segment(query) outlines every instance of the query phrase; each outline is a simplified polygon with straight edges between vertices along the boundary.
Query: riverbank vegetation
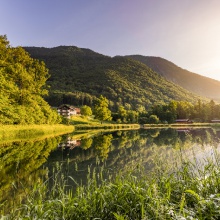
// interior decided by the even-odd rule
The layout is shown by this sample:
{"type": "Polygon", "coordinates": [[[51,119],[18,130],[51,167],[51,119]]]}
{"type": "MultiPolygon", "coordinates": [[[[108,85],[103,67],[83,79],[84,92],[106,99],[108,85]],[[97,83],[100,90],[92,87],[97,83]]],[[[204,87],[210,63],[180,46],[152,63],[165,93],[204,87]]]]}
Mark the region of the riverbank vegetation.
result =
{"type": "Polygon", "coordinates": [[[147,113],[142,114],[141,118],[142,122],[146,121],[146,123],[152,122],[163,123],[171,123],[175,121],[177,119],[189,119],[194,121],[192,122],[205,123],[203,122],[209,123],[214,119],[220,119],[220,104],[216,103],[212,100],[208,102],[203,102],[199,99],[195,104],[189,103],[191,102],[181,101],[171,101],[170,103],[166,104],[155,104],[151,107],[147,113]],[[154,115],[152,116],[155,116],[150,120],[150,116],[154,115]]]}
{"type": "Polygon", "coordinates": [[[20,219],[24,218],[35,219],[98,219],[115,219],[119,220],[146,219],[219,219],[220,215],[220,207],[219,203],[220,197],[220,189],[219,185],[220,179],[220,158],[216,152],[214,160],[204,159],[201,164],[196,161],[184,161],[180,164],[167,164],[163,158],[154,161],[154,169],[146,174],[142,166],[134,165],[133,169],[123,174],[119,172],[114,178],[109,173],[108,178],[104,177],[102,167],[90,170],[87,177],[88,181],[87,187],[76,182],[72,177],[68,177],[76,186],[76,191],[72,192],[65,179],[64,174],[56,170],[50,180],[40,184],[36,183],[31,193],[29,193],[27,201],[18,208],[12,211],[5,219],[20,219]],[[53,181],[52,188],[48,185],[53,181]]]}
{"type": "Polygon", "coordinates": [[[0,143],[1,143],[12,140],[12,141],[19,140],[27,140],[36,138],[40,137],[44,137],[50,135],[60,135],[73,132],[74,130],[74,126],[69,126],[60,124],[54,125],[49,125],[45,124],[47,125],[1,125],[0,128],[0,143]]]}

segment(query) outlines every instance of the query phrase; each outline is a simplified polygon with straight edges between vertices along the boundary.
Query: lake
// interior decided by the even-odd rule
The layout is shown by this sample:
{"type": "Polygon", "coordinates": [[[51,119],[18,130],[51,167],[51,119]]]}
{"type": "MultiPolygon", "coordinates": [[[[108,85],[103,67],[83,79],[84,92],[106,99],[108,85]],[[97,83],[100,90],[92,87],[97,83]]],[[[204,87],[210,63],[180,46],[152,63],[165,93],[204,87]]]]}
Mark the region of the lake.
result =
{"type": "Polygon", "coordinates": [[[122,175],[128,171],[133,169],[137,166],[143,166],[147,175],[152,170],[157,162],[162,162],[166,166],[180,166],[182,162],[189,160],[195,162],[200,166],[204,166],[208,159],[215,159],[215,152],[220,150],[220,130],[209,128],[194,128],[174,129],[168,128],[166,129],[150,129],[130,130],[106,131],[74,132],[76,133],[35,141],[20,141],[1,144],[0,149],[0,194],[1,204],[4,204],[4,209],[9,209],[24,199],[26,194],[33,189],[35,182],[42,183],[49,179],[52,188],[54,176],[64,180],[66,184],[75,189],[78,183],[82,185],[87,184],[88,175],[92,175],[101,170],[104,178],[112,178],[119,173],[122,175]]]}

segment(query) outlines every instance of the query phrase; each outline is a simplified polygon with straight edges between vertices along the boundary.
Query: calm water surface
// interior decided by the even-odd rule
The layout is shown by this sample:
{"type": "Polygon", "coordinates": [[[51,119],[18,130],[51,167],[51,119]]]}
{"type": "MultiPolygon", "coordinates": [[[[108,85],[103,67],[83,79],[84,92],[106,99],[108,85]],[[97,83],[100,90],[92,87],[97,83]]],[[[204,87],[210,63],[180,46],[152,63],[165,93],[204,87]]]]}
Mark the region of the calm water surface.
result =
{"type": "MultiPolygon", "coordinates": [[[[12,142],[8,144],[1,144],[0,149],[0,204],[7,203],[8,208],[14,205],[33,189],[33,185],[37,182],[41,183],[50,178],[61,173],[62,178],[71,176],[75,181],[81,184],[86,184],[87,179],[87,175],[99,167],[104,167],[105,173],[113,176],[119,172],[122,174],[141,163],[145,168],[147,173],[153,168],[155,159],[162,158],[164,162],[168,161],[172,164],[178,164],[177,158],[182,161],[186,159],[199,161],[197,163],[205,163],[204,158],[213,158],[216,150],[220,150],[220,131],[209,128],[201,128],[199,129],[157,129],[105,132],[99,133],[95,132],[85,133],[80,132],[53,138],[38,141],[20,142],[12,142]]],[[[72,179],[68,180],[68,185],[76,186],[74,181],[72,179]]]]}

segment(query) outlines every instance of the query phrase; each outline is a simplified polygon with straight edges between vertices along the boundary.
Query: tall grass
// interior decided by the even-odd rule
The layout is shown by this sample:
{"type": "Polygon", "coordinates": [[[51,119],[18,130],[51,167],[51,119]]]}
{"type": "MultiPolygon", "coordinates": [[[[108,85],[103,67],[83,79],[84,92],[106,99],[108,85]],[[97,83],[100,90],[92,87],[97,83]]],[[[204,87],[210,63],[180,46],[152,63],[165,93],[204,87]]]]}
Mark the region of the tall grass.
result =
{"type": "Polygon", "coordinates": [[[220,219],[220,158],[216,152],[214,160],[206,159],[205,164],[199,165],[197,161],[190,162],[186,161],[182,164],[177,166],[167,167],[164,161],[158,159],[152,172],[147,175],[143,167],[138,165],[133,169],[125,174],[119,172],[114,178],[110,173],[106,179],[102,166],[98,171],[95,169],[88,171],[88,184],[84,186],[78,183],[71,177],[66,178],[64,173],[59,172],[59,167],[55,170],[52,177],[42,185],[35,184],[32,193],[29,194],[25,203],[20,205],[16,210],[12,210],[10,214],[4,216],[2,219],[81,219],[115,219],[119,220],[150,219],[220,219]],[[69,185],[69,181],[76,185],[76,190],[72,191],[69,185]]]}
{"type": "Polygon", "coordinates": [[[70,126],[59,124],[55,125],[0,125],[0,142],[12,140],[28,140],[31,138],[39,137],[40,136],[51,135],[51,134],[55,135],[69,133],[74,131],[74,126],[70,126]]]}

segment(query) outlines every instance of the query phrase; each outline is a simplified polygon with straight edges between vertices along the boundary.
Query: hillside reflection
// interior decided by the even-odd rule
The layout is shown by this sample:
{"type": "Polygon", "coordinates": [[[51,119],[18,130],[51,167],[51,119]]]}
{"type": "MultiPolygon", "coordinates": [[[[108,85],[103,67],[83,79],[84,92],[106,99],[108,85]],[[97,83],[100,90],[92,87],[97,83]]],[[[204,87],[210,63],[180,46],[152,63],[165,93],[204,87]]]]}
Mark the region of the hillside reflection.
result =
{"type": "Polygon", "coordinates": [[[98,166],[104,165],[107,174],[111,173],[113,175],[119,172],[125,172],[130,169],[132,169],[140,163],[145,167],[146,171],[151,169],[153,166],[155,158],[159,155],[167,160],[169,160],[181,154],[181,159],[195,157],[195,152],[198,158],[201,158],[213,149],[218,148],[220,141],[220,131],[212,129],[188,129],[184,130],[168,129],[150,129],[146,130],[142,130],[122,131],[118,131],[95,134],[94,136],[79,138],[79,135],[73,135],[64,138],[63,142],[71,140],[75,143],[78,141],[79,145],[73,148],[63,145],[63,147],[58,147],[57,150],[52,152],[47,163],[50,171],[55,163],[63,167],[62,173],[66,173],[67,176],[73,177],[77,181],[86,184],[88,172],[98,166]]]}
{"type": "Polygon", "coordinates": [[[220,131],[213,129],[201,128],[203,129],[187,129],[183,130],[169,129],[158,129],[119,131],[109,131],[82,133],[75,133],[54,138],[50,138],[38,141],[19,141],[6,144],[0,146],[0,202],[5,205],[0,207],[10,211],[9,207],[15,207],[19,201],[25,199],[26,194],[33,189],[35,182],[42,183],[49,178],[49,182],[54,175],[60,175],[60,179],[66,178],[66,184],[75,188],[77,183],[83,184],[87,184],[87,176],[98,169],[102,169],[104,178],[111,176],[112,178],[118,173],[122,174],[142,164],[147,173],[152,170],[157,159],[161,157],[164,162],[169,161],[171,164],[176,158],[181,156],[181,160],[185,158],[189,159],[192,158],[201,159],[205,156],[212,156],[214,150],[219,148],[220,144],[220,131]]]}

